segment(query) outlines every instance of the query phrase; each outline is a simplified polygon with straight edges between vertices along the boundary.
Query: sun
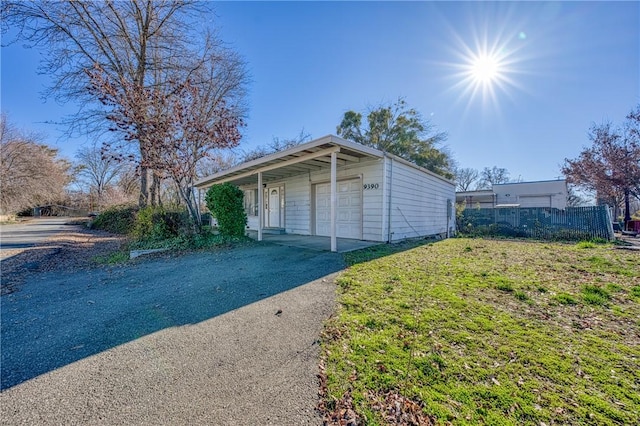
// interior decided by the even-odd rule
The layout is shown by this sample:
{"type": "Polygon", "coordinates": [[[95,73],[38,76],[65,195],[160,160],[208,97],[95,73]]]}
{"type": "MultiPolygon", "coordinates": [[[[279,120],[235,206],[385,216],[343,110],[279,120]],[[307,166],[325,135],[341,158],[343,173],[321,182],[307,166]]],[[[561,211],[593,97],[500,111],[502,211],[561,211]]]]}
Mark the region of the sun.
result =
{"type": "Polygon", "coordinates": [[[483,85],[487,85],[499,81],[502,77],[502,69],[503,67],[499,59],[491,55],[480,55],[472,59],[469,68],[469,73],[475,82],[483,85]]]}
{"type": "Polygon", "coordinates": [[[442,45],[441,61],[433,62],[443,69],[442,77],[444,90],[455,105],[464,104],[464,113],[475,111],[482,111],[488,114],[498,114],[509,105],[520,101],[521,94],[525,92],[529,95],[535,95],[528,86],[530,82],[529,77],[535,73],[537,53],[533,48],[532,39],[523,31],[529,23],[525,20],[516,22],[511,19],[511,5],[489,20],[480,15],[470,15],[468,22],[448,22],[445,18],[445,40],[442,45]]]}
{"type": "Polygon", "coordinates": [[[513,79],[517,72],[516,65],[518,58],[514,56],[515,51],[508,48],[507,42],[502,44],[497,43],[491,44],[486,41],[478,41],[475,46],[464,45],[456,55],[460,61],[451,65],[455,70],[449,77],[456,80],[451,89],[458,92],[458,101],[466,100],[468,107],[474,102],[479,101],[486,107],[495,107],[499,109],[499,103],[504,96],[512,97],[514,89],[519,89],[520,85],[513,79]]]}

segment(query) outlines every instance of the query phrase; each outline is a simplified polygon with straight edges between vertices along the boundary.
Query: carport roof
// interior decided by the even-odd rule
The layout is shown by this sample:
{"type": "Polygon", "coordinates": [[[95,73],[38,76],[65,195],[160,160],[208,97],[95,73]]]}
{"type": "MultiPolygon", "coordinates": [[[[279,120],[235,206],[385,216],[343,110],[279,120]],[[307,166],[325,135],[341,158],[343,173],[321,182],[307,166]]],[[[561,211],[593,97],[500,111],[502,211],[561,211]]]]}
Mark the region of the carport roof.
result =
{"type": "Polygon", "coordinates": [[[338,165],[344,165],[350,163],[358,163],[364,158],[383,158],[385,154],[381,151],[334,136],[329,135],[310,142],[302,144],[286,150],[268,155],[248,162],[243,163],[231,168],[198,180],[194,186],[202,190],[214,184],[229,182],[239,185],[256,183],[257,172],[262,172],[264,182],[276,181],[288,177],[311,171],[330,168],[331,160],[331,153],[336,151],[338,165]]]}

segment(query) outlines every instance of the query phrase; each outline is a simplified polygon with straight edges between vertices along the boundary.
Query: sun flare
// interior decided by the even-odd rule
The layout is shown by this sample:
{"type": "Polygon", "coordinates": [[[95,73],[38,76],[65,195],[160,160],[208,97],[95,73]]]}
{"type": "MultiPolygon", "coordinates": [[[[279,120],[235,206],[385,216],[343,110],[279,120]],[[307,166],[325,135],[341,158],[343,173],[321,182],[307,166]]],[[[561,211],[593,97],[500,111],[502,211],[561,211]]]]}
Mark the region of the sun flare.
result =
{"type": "Polygon", "coordinates": [[[486,42],[480,43],[475,48],[465,45],[459,54],[460,62],[455,65],[457,71],[451,76],[458,80],[453,87],[460,90],[460,99],[467,99],[467,103],[478,99],[486,106],[492,105],[498,107],[499,98],[505,95],[510,98],[513,89],[519,89],[519,84],[514,80],[514,76],[517,72],[515,65],[517,61],[513,55],[514,51],[506,48],[506,45],[490,45],[486,42]]]}
{"type": "Polygon", "coordinates": [[[515,101],[517,97],[522,91],[534,95],[528,85],[528,76],[532,75],[536,66],[534,60],[539,54],[533,50],[533,39],[524,32],[528,24],[527,19],[520,22],[514,22],[511,15],[511,7],[506,7],[504,11],[486,20],[482,16],[470,15],[468,22],[447,22],[448,30],[444,46],[443,57],[447,59],[440,63],[447,72],[443,79],[446,84],[446,91],[455,103],[465,104],[465,114],[479,107],[482,111],[493,114],[500,114],[503,108],[515,101]]]}
{"type": "Polygon", "coordinates": [[[476,57],[470,65],[470,74],[476,82],[483,84],[489,84],[499,79],[501,75],[501,66],[500,62],[497,58],[487,55],[481,55],[483,56],[476,57]]]}

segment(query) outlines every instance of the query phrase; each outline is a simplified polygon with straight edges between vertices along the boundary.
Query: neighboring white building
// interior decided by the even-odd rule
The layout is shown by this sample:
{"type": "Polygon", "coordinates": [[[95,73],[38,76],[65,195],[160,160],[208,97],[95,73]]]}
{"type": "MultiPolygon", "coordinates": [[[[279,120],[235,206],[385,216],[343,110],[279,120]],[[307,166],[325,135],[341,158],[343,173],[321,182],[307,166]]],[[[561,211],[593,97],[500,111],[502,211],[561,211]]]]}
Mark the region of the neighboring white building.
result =
{"type": "Polygon", "coordinates": [[[453,208],[455,197],[455,186],[454,182],[396,156],[330,135],[307,143],[245,163],[199,180],[194,187],[204,190],[214,184],[229,182],[243,189],[249,229],[257,230],[259,241],[265,228],[281,229],[290,234],[331,236],[331,250],[336,251],[336,237],[373,241],[391,242],[409,238],[436,235],[447,236],[453,232],[455,225],[455,212],[453,208]]]}
{"type": "Polygon", "coordinates": [[[547,181],[525,182],[499,184],[493,185],[491,190],[465,191],[456,193],[456,203],[464,203],[469,208],[477,207],[484,208],[490,208],[508,205],[522,207],[548,207],[560,209],[567,208],[568,190],[566,180],[549,180],[547,181]]]}

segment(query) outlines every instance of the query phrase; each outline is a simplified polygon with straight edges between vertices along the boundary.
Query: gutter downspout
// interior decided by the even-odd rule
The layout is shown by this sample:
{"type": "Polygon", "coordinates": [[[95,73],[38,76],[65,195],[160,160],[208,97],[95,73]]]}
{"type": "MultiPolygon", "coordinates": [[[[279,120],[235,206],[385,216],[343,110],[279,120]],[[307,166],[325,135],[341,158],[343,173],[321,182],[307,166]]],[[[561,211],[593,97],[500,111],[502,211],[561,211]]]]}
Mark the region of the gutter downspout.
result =
{"type": "Polygon", "coordinates": [[[258,183],[258,237],[257,235],[258,241],[263,241],[263,231],[264,209],[264,190],[262,186],[263,185],[262,180],[262,173],[260,170],[257,177],[258,183]]]}
{"type": "Polygon", "coordinates": [[[330,211],[331,215],[331,221],[330,244],[332,252],[337,252],[337,224],[336,226],[337,218],[337,153],[332,151],[331,156],[330,187],[331,193],[331,207],[330,211]]]}
{"type": "Polygon", "coordinates": [[[392,194],[393,172],[393,158],[389,157],[385,154],[385,158],[389,159],[389,174],[388,197],[388,223],[387,242],[390,243],[392,242],[392,219],[391,215],[392,211],[392,199],[391,201],[392,194]]]}

